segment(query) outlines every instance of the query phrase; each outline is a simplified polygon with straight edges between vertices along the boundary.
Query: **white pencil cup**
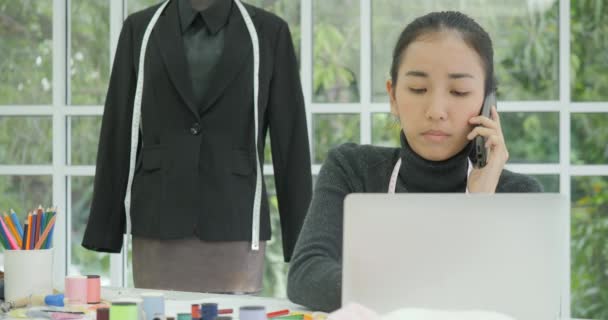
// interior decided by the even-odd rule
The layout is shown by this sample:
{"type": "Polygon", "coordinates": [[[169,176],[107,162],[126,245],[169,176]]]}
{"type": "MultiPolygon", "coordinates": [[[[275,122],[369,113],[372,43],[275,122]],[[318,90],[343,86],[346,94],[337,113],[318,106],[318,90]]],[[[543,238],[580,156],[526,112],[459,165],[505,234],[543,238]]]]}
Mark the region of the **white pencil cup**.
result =
{"type": "Polygon", "coordinates": [[[52,294],[53,290],[52,282],[53,270],[53,249],[28,250],[4,250],[4,289],[5,301],[12,301],[29,296],[33,294],[42,294],[40,295],[52,294]]]}

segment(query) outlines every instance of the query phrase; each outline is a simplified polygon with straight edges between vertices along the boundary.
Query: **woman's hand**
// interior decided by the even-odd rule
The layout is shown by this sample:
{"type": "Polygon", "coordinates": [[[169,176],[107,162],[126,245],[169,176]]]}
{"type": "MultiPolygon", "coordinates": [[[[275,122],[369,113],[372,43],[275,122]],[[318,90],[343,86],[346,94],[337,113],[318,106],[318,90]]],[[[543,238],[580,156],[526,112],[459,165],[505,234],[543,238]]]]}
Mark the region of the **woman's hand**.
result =
{"type": "Polygon", "coordinates": [[[482,168],[473,168],[468,178],[467,185],[469,192],[474,193],[495,193],[498,182],[503,169],[509,157],[509,154],[504,139],[500,122],[500,118],[494,105],[491,110],[491,119],[483,116],[477,116],[468,120],[471,125],[481,125],[475,127],[467,136],[468,140],[473,140],[477,136],[482,136],[486,138],[486,142],[485,146],[488,153],[486,165],[482,168]]]}

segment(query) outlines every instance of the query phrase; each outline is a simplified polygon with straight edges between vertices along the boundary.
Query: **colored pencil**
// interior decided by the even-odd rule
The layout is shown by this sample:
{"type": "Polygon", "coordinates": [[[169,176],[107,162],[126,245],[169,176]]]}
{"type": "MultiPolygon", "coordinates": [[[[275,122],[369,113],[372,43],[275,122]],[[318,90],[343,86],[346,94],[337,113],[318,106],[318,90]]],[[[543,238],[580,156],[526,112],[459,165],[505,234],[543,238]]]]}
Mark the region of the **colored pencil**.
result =
{"type": "Polygon", "coordinates": [[[53,216],[51,220],[45,229],[43,233],[40,237],[38,241],[35,246],[35,249],[40,249],[42,245],[45,241],[53,228],[55,222],[56,216],[53,216]]]}
{"type": "Polygon", "coordinates": [[[24,235],[24,231],[19,221],[19,219],[16,213],[12,208],[10,211],[10,216],[13,222],[13,223],[17,229],[21,238],[23,239],[24,235]]]}
{"type": "Polygon", "coordinates": [[[22,240],[18,233],[16,228],[13,224],[11,218],[5,213],[4,212],[3,217],[5,223],[11,234],[15,240],[18,247],[19,248],[21,247],[22,241],[22,240]]]}
{"type": "MultiPolygon", "coordinates": [[[[24,234],[27,235],[28,233],[29,227],[29,225],[26,219],[24,227],[24,234]]],[[[26,250],[27,246],[27,238],[22,241],[22,245],[21,249],[24,250],[26,250]]]]}
{"type": "Polygon", "coordinates": [[[284,309],[284,310],[275,311],[273,312],[267,313],[267,318],[273,318],[286,315],[290,314],[288,309],[284,309]]]}
{"type": "Polygon", "coordinates": [[[1,242],[4,249],[9,249],[10,247],[7,236],[6,235],[1,227],[0,228],[0,242],[1,242]]]}
{"type": "Polygon", "coordinates": [[[28,229],[27,241],[26,250],[30,250],[32,246],[32,236],[34,232],[35,228],[34,223],[34,219],[32,214],[31,213],[28,215],[29,231],[28,229]]]}
{"type": "Polygon", "coordinates": [[[45,229],[48,222],[47,219],[47,214],[44,212],[42,212],[41,222],[40,229],[40,233],[42,233],[45,229]]]}
{"type": "Polygon", "coordinates": [[[41,233],[43,231],[42,228],[42,219],[43,213],[41,209],[39,209],[38,212],[36,219],[36,229],[35,236],[33,246],[37,243],[41,233]]]}
{"type": "MultiPolygon", "coordinates": [[[[51,230],[49,235],[43,245],[43,248],[48,249],[51,247],[54,231],[54,226],[51,230]]],[[[56,216],[56,214],[51,208],[48,215],[47,213],[47,226],[48,224],[52,218],[56,216]]]]}
{"type": "Polygon", "coordinates": [[[4,233],[6,236],[10,246],[9,248],[13,250],[18,250],[19,248],[17,245],[17,243],[13,236],[11,234],[8,227],[3,219],[0,219],[0,223],[4,233]]]}

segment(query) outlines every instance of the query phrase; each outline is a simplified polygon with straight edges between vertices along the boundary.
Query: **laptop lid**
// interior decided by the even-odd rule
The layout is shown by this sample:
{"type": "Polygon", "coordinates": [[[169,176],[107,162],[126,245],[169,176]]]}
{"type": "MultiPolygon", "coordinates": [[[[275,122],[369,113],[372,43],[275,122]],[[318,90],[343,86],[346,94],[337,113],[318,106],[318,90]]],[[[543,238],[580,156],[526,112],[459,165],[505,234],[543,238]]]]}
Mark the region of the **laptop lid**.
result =
{"type": "Polygon", "coordinates": [[[569,317],[569,219],[567,198],[559,194],[499,194],[491,195],[469,194],[351,194],[345,199],[344,210],[343,267],[342,303],[357,302],[383,313],[402,308],[423,308],[447,310],[483,310],[499,312],[520,320],[556,319],[561,314],[569,317]]]}

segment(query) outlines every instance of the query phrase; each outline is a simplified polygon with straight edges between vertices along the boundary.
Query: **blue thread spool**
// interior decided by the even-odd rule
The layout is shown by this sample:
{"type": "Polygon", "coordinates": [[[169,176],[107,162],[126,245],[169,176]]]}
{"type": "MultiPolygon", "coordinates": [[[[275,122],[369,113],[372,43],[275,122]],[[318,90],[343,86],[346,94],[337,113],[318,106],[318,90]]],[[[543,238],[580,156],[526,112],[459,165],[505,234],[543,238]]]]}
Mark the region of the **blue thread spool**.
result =
{"type": "Polygon", "coordinates": [[[152,320],[156,317],[164,317],[165,313],[165,301],[163,293],[150,292],[148,293],[144,293],[141,295],[143,299],[143,310],[145,314],[145,320],[152,320]]]}
{"type": "Polygon", "coordinates": [[[242,320],[267,320],[265,307],[261,306],[244,306],[239,309],[239,319],[242,320]]]}
{"type": "Polygon", "coordinates": [[[201,304],[201,320],[215,320],[218,316],[218,304],[216,303],[203,303],[205,304],[201,304]]]}

